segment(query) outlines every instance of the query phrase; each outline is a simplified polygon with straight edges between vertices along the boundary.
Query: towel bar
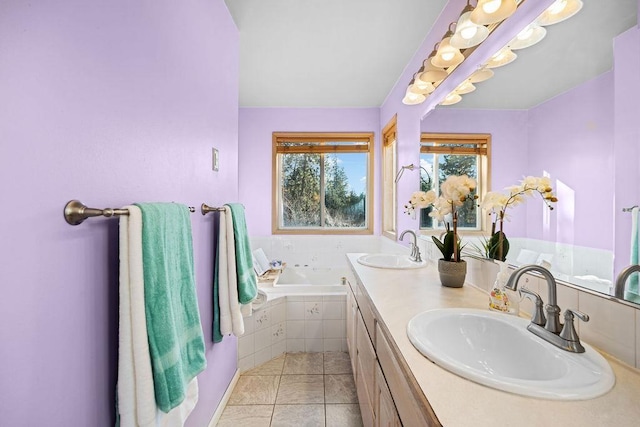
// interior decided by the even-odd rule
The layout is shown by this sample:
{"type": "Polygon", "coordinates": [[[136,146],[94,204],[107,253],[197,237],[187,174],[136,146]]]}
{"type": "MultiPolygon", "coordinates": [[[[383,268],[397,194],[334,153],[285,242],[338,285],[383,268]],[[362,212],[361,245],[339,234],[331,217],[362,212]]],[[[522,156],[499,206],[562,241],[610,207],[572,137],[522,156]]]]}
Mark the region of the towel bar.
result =
{"type": "MultiPolygon", "coordinates": [[[[107,208],[103,209],[89,208],[81,202],[77,200],[71,200],[65,205],[64,212],[64,217],[67,223],[71,225],[80,225],[85,219],[98,216],[111,217],[115,216],[128,215],[129,211],[126,209],[119,209],[107,208]]],[[[195,207],[189,207],[190,212],[195,212],[195,207]]]]}
{"type": "Polygon", "coordinates": [[[213,207],[209,206],[204,203],[202,203],[201,207],[201,211],[202,215],[205,215],[211,212],[222,211],[224,211],[224,207],[213,207]]]}
{"type": "Polygon", "coordinates": [[[625,212],[631,212],[633,209],[638,207],[638,205],[635,205],[635,206],[627,208],[623,208],[622,211],[625,212]]]}

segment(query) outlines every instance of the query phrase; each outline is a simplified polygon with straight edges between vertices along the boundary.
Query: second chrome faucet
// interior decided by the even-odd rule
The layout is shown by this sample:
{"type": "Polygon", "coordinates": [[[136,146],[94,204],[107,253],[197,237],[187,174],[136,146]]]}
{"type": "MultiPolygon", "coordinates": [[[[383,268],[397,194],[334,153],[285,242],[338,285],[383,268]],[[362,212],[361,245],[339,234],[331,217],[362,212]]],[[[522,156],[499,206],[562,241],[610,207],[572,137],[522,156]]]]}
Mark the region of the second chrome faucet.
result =
{"type": "Polygon", "coordinates": [[[404,236],[408,233],[413,236],[413,242],[410,242],[411,246],[411,250],[410,259],[415,262],[421,263],[422,261],[420,251],[417,245],[417,237],[414,231],[410,230],[406,230],[401,233],[399,237],[399,241],[403,241],[404,236]]]}
{"type": "Polygon", "coordinates": [[[531,332],[550,343],[565,350],[577,353],[583,353],[585,350],[580,341],[574,326],[574,316],[585,322],[589,320],[588,315],[571,309],[565,310],[564,317],[565,322],[564,325],[560,323],[560,314],[561,310],[557,303],[557,285],[555,279],[551,273],[543,267],[536,265],[528,265],[515,270],[505,286],[509,289],[514,291],[517,290],[518,280],[526,273],[532,271],[538,272],[545,278],[548,289],[548,302],[543,313],[543,301],[539,295],[525,288],[519,291],[527,297],[534,299],[535,308],[531,323],[527,328],[531,332]]]}

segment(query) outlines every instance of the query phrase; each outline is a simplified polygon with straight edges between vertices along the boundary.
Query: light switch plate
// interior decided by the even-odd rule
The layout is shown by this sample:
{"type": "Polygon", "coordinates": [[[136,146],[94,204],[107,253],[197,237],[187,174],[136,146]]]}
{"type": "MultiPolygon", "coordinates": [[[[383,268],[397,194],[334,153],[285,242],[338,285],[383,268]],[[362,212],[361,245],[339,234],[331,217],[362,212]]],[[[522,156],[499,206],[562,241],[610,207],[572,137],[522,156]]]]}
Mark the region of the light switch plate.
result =
{"type": "Polygon", "coordinates": [[[212,170],[215,171],[219,171],[219,153],[218,149],[214,148],[212,148],[212,170]]]}

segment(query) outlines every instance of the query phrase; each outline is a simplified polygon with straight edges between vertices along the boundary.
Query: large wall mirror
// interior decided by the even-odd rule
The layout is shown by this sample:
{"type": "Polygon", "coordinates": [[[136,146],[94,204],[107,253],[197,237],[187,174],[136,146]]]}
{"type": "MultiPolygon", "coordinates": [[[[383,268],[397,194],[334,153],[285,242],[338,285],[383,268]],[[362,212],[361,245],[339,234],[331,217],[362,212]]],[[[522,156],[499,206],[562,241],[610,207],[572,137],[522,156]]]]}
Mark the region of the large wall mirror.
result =
{"type": "Polygon", "coordinates": [[[491,134],[490,189],[498,192],[529,175],[551,177],[559,201],[552,212],[539,200],[532,198],[524,204],[509,210],[510,222],[505,223],[505,232],[512,242],[507,261],[515,265],[547,261],[557,278],[602,293],[611,294],[616,275],[630,262],[632,213],[623,210],[640,204],[640,118],[637,105],[640,101],[640,32],[637,28],[637,0],[622,0],[614,2],[585,1],[582,10],[569,20],[547,27],[546,38],[534,46],[516,51],[518,58],[510,64],[494,69],[495,77],[477,85],[477,90],[464,96],[458,104],[434,108],[421,122],[422,134],[452,133],[491,134]]]}

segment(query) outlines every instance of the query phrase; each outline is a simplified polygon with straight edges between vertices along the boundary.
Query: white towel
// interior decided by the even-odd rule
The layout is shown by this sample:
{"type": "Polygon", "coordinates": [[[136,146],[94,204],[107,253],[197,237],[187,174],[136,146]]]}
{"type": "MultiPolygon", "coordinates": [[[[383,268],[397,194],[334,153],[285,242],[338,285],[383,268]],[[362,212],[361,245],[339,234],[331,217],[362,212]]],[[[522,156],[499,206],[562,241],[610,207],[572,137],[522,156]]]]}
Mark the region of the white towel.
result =
{"type": "Polygon", "coordinates": [[[144,276],[142,250],[142,218],[140,208],[132,205],[124,207],[129,210],[129,216],[120,216],[119,245],[120,266],[119,273],[120,277],[119,292],[120,297],[119,318],[119,342],[117,394],[118,398],[118,409],[121,427],[175,427],[182,426],[198,401],[197,377],[189,384],[186,397],[182,404],[168,413],[163,412],[156,407],[152,370],[148,342],[144,300],[144,276]]]}
{"type": "Polygon", "coordinates": [[[235,250],[235,242],[231,210],[228,206],[224,206],[224,212],[220,215],[219,250],[219,272],[218,285],[220,313],[220,333],[224,335],[232,333],[238,337],[244,335],[244,323],[238,296],[236,263],[235,250]]]}

